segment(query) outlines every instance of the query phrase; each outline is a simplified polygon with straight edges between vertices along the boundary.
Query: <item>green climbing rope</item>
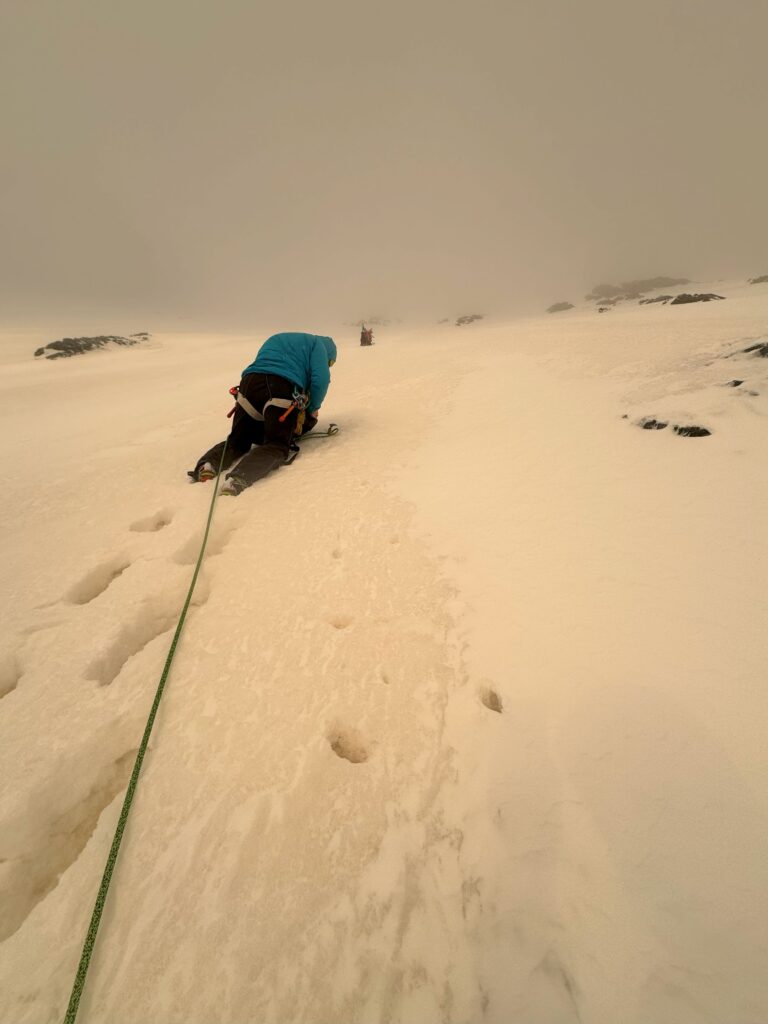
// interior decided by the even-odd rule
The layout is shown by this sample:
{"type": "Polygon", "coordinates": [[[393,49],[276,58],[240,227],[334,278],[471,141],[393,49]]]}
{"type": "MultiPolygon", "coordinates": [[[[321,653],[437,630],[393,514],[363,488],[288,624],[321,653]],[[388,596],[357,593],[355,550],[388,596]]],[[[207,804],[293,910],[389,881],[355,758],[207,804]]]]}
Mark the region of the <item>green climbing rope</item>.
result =
{"type": "Polygon", "coordinates": [[[218,492],[218,482],[222,471],[226,449],[225,443],[218,469],[202,543],[192,578],[155,695],[127,789],[85,939],[63,1024],[74,1024],[77,1014],[106,899],[126,824],[134,796],[151,732],[183,627],[204,556],[218,492]]]}

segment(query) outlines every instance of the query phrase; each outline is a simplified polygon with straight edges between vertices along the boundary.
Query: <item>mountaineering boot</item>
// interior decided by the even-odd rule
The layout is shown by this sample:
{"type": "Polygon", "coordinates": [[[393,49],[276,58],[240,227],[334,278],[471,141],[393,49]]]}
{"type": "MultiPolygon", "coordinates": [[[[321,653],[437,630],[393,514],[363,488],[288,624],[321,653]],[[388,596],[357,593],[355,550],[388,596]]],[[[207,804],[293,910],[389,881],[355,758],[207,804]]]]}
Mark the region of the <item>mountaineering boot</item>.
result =
{"type": "Polygon", "coordinates": [[[245,482],[240,478],[236,476],[229,476],[220,491],[220,495],[233,496],[237,496],[246,486],[245,482]]]}
{"type": "Polygon", "coordinates": [[[285,457],[284,465],[288,465],[293,462],[300,452],[300,447],[294,442],[292,442],[288,451],[285,457]]]}
{"type": "Polygon", "coordinates": [[[217,476],[217,472],[210,462],[204,462],[198,472],[198,481],[205,482],[214,478],[217,476]]]}

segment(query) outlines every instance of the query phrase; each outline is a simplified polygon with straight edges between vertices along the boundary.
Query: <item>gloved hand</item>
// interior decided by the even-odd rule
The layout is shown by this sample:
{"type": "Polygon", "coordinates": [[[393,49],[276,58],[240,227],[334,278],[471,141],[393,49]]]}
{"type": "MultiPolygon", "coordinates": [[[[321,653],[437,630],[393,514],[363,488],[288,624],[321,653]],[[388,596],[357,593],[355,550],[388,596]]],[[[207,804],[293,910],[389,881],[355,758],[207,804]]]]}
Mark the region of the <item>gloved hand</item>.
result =
{"type": "Polygon", "coordinates": [[[319,410],[314,411],[316,412],[311,412],[307,411],[305,414],[304,421],[302,426],[301,433],[303,435],[309,432],[317,425],[318,419],[317,414],[319,410]]]}

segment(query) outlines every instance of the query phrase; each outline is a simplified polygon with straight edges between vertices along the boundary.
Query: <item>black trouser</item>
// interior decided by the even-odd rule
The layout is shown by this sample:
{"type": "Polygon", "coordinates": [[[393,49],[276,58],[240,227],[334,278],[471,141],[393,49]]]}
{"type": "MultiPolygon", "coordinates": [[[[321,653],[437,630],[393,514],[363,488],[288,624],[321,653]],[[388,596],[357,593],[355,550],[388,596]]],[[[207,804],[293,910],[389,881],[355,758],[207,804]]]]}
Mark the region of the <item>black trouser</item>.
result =
{"type": "MultiPolygon", "coordinates": [[[[225,444],[226,450],[222,469],[228,469],[236,460],[241,459],[234,471],[226,476],[236,476],[249,486],[284,463],[297,426],[298,410],[294,409],[280,422],[287,409],[277,406],[266,407],[263,421],[255,420],[238,404],[235,409],[231,431],[228,440],[219,442],[198,459],[195,471],[197,475],[203,463],[210,462],[217,470],[225,444]]],[[[296,384],[278,376],[252,373],[242,377],[239,388],[244,397],[260,412],[271,398],[292,399],[296,384]]]]}

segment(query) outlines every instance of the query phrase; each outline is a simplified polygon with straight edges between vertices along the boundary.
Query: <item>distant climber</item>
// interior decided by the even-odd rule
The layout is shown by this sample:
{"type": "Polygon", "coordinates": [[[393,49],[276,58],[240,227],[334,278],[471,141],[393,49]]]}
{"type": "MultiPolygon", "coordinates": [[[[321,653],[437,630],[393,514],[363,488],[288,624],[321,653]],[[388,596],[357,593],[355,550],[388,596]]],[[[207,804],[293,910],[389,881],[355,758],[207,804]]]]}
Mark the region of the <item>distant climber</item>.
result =
{"type": "Polygon", "coordinates": [[[239,459],[234,469],[228,473],[220,494],[235,495],[289,460],[293,436],[308,433],[315,426],[330,383],[330,367],[336,362],[337,350],[333,338],[303,333],[279,333],[268,338],[261,346],[254,360],[243,371],[239,387],[231,389],[236,398],[232,428],[228,440],[219,442],[201,456],[190,476],[194,481],[206,481],[216,477],[222,453],[226,448],[222,469],[227,469],[239,459]]]}
{"type": "Polygon", "coordinates": [[[369,346],[373,344],[373,332],[371,328],[366,328],[363,323],[361,331],[360,340],[360,346],[369,346]]]}

